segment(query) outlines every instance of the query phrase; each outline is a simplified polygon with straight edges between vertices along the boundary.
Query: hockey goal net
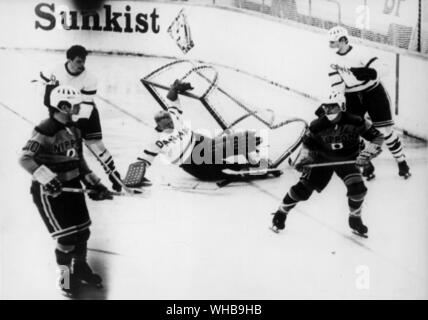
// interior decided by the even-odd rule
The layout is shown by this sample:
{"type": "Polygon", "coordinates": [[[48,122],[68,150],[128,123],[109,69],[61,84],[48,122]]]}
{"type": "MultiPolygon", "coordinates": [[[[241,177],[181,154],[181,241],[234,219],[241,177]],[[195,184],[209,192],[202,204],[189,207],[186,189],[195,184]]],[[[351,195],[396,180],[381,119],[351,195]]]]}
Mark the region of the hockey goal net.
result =
{"type": "Polygon", "coordinates": [[[277,106],[266,108],[255,106],[239,97],[232,95],[228,89],[222,86],[220,74],[214,67],[204,64],[198,64],[185,60],[177,60],[162,66],[140,80],[144,86],[163,109],[167,109],[172,104],[166,97],[170,85],[177,79],[191,83],[194,89],[180,95],[180,99],[183,110],[183,117],[191,122],[192,130],[212,137],[221,135],[228,131],[249,130],[255,131],[262,138],[261,153],[271,161],[271,167],[276,168],[298,148],[302,141],[307,125],[305,120],[293,116],[290,110],[282,109],[277,106]]]}

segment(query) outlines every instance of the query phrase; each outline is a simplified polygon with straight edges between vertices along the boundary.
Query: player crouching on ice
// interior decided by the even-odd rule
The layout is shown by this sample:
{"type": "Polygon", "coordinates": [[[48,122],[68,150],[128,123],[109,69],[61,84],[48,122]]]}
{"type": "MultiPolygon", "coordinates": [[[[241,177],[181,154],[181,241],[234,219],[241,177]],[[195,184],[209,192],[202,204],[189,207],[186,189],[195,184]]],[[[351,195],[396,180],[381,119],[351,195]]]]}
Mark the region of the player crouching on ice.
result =
{"type": "Polygon", "coordinates": [[[356,233],[363,236],[368,232],[368,228],[363,224],[361,217],[362,206],[367,189],[365,185],[359,168],[365,165],[380,153],[384,138],[382,134],[368,121],[358,116],[353,115],[345,111],[345,99],[342,93],[332,93],[327,103],[322,104],[325,114],[313,121],[308,128],[301,152],[296,160],[295,168],[302,173],[298,183],[292,186],[284,198],[278,210],[274,213],[272,230],[276,232],[285,228],[285,221],[288,214],[296,205],[300,201],[308,200],[314,190],[321,192],[328,184],[334,172],[342,179],[347,189],[348,202],[350,211],[349,218],[349,226],[356,233]],[[364,149],[360,151],[360,136],[367,140],[364,149]],[[317,166],[317,164],[324,164],[324,166],[317,166]],[[307,166],[313,164],[312,168],[307,166]]]}
{"type": "Polygon", "coordinates": [[[31,193],[34,202],[51,236],[58,241],[55,251],[56,261],[59,267],[61,275],[58,285],[67,295],[71,296],[82,282],[93,285],[101,286],[102,278],[92,271],[86,260],[87,252],[87,244],[90,234],[89,226],[91,222],[85,200],[84,193],[63,192],[63,188],[81,189],[83,183],[92,191],[88,196],[93,200],[99,200],[112,199],[112,195],[95,174],[91,172],[83,156],[81,131],[72,123],[72,115],[78,114],[82,100],[81,94],[74,87],[64,86],[58,86],[51,92],[51,104],[53,111],[48,118],[35,127],[32,136],[23,149],[19,161],[22,167],[32,175],[31,193]]]}
{"type": "Polygon", "coordinates": [[[134,188],[150,185],[149,181],[144,177],[146,169],[160,153],[166,156],[172,164],[177,164],[185,171],[200,180],[211,181],[226,179],[231,176],[223,171],[227,169],[236,170],[254,168],[254,174],[261,175],[263,164],[266,169],[268,161],[260,157],[257,147],[261,142],[261,138],[251,131],[228,133],[215,138],[211,138],[192,131],[182,117],[183,112],[180,105],[178,94],[193,89],[190,83],[177,81],[170,87],[167,97],[173,104],[166,110],[159,111],[154,118],[156,123],[155,136],[149,146],[144,149],[144,154],[137,159],[140,161],[130,164],[124,183],[127,187],[134,188]],[[228,162],[229,157],[245,156],[246,163],[228,162]]]}

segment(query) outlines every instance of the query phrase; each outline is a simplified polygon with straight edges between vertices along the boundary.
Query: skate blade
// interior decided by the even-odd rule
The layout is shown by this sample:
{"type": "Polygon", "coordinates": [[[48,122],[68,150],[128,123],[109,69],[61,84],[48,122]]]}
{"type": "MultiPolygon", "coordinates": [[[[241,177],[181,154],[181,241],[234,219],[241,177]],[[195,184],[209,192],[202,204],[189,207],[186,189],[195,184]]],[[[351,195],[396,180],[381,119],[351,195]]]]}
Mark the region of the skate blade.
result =
{"type": "Polygon", "coordinates": [[[356,231],[352,230],[352,233],[360,237],[364,238],[368,238],[368,235],[367,234],[363,234],[359,233],[356,231]]]}
{"type": "Polygon", "coordinates": [[[76,295],[74,292],[66,292],[62,290],[60,292],[62,296],[63,296],[69,299],[74,299],[76,295]]]}
{"type": "Polygon", "coordinates": [[[273,226],[270,226],[269,229],[273,232],[277,234],[279,234],[279,232],[280,230],[273,226]]]}
{"type": "Polygon", "coordinates": [[[102,289],[104,288],[102,283],[97,284],[88,282],[84,280],[81,280],[81,287],[89,287],[98,289],[102,289]]]}
{"type": "Polygon", "coordinates": [[[410,176],[411,178],[411,174],[409,173],[407,174],[401,175],[401,177],[403,177],[406,181],[410,176]]]}

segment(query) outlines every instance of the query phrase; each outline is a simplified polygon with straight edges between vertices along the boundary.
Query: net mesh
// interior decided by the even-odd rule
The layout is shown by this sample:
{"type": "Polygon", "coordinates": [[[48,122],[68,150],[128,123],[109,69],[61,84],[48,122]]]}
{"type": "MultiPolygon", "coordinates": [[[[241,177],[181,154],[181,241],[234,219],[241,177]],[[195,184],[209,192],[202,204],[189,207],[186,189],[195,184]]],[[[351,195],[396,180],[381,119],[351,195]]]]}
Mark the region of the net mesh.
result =
{"type": "Polygon", "coordinates": [[[156,70],[141,80],[143,84],[164,110],[173,105],[166,97],[169,88],[175,79],[181,79],[191,83],[194,89],[180,96],[180,100],[183,110],[183,117],[191,122],[192,130],[209,136],[214,137],[229,131],[237,131],[252,130],[262,137],[263,142],[260,150],[262,155],[270,159],[274,167],[280,165],[300,144],[307,125],[305,121],[296,117],[290,109],[284,108],[261,108],[248,101],[243,101],[232,93],[224,86],[216,69],[206,65],[196,65],[188,61],[175,61],[156,70]]]}

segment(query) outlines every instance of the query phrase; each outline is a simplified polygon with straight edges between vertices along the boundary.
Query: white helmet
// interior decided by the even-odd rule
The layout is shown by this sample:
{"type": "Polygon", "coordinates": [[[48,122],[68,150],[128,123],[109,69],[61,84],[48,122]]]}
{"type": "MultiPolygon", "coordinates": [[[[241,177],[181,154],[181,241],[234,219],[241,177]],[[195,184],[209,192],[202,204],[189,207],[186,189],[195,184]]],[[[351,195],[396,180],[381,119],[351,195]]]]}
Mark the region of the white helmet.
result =
{"type": "Polygon", "coordinates": [[[64,85],[60,85],[52,90],[50,97],[50,103],[51,107],[55,108],[62,112],[65,112],[59,108],[61,104],[62,103],[66,102],[67,103],[72,107],[72,106],[80,104],[82,101],[82,96],[80,92],[76,89],[73,87],[64,85]]]}
{"type": "Polygon", "coordinates": [[[344,37],[347,39],[349,38],[348,32],[344,27],[338,26],[336,26],[328,30],[329,41],[337,41],[344,37]]]}
{"type": "Polygon", "coordinates": [[[344,94],[341,92],[337,92],[337,91],[331,93],[324,103],[325,104],[338,104],[342,112],[346,110],[346,100],[344,94]]]}

